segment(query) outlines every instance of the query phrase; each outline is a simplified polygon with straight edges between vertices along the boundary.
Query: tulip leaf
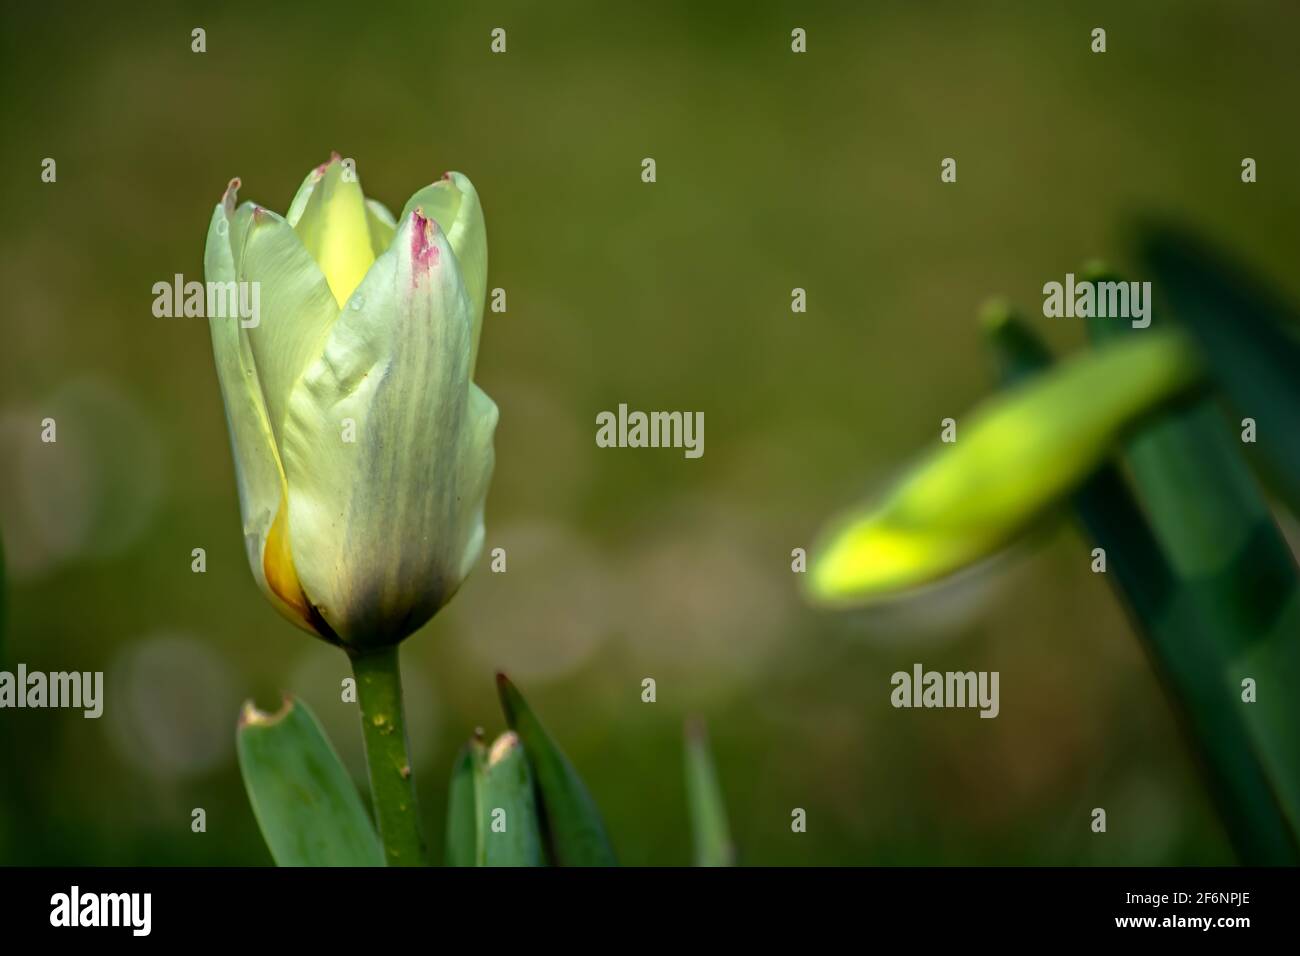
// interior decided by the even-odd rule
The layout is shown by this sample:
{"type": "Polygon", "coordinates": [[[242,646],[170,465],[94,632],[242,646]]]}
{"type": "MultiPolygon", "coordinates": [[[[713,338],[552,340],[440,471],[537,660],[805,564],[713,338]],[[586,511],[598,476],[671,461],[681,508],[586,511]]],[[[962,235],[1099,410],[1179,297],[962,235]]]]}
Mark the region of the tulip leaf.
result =
{"type": "Polygon", "coordinates": [[[1173,226],[1151,225],[1141,229],[1141,254],[1168,298],[1175,318],[1200,343],[1211,375],[1222,388],[1237,415],[1255,420],[1255,443],[1273,484],[1295,513],[1300,515],[1300,446],[1295,425],[1300,418],[1300,317],[1296,309],[1259,279],[1192,234],[1173,226]]]}
{"type": "MultiPolygon", "coordinates": [[[[1230,764],[1239,743],[1232,738],[1243,723],[1249,735],[1250,747],[1287,822],[1292,840],[1243,847],[1243,855],[1268,862],[1269,850],[1293,863],[1300,829],[1300,737],[1293,732],[1300,722],[1300,651],[1300,585],[1295,560],[1249,470],[1238,441],[1211,400],[1204,400],[1150,425],[1131,439],[1125,456],[1140,499],[1178,585],[1167,610],[1170,643],[1178,642],[1180,664],[1206,735],[1216,735],[1223,761],[1230,764]]],[[[1151,333],[1099,319],[1089,325],[1094,339],[1134,338],[1151,333]]]]}
{"type": "Polygon", "coordinates": [[[1000,299],[988,302],[980,312],[980,323],[991,346],[1003,387],[1018,385],[1036,376],[1052,364],[1053,357],[1049,349],[1027,324],[1022,314],[1008,303],[1000,299]]]}
{"type": "Polygon", "coordinates": [[[447,866],[468,867],[481,864],[479,849],[482,844],[480,833],[481,818],[479,808],[483,783],[484,748],[481,738],[477,736],[461,748],[453,767],[449,793],[446,834],[445,862],[447,866]]]}
{"type": "Polygon", "coordinates": [[[703,867],[721,867],[734,865],[735,851],[731,838],[727,814],[721,789],[705,729],[702,723],[689,722],[685,734],[685,774],[687,798],[694,848],[695,865],[703,867]]]}
{"type": "MultiPolygon", "coordinates": [[[[1075,509],[1093,541],[1105,550],[1108,576],[1127,607],[1199,757],[1233,843],[1245,863],[1300,863],[1288,826],[1243,714],[1239,691],[1223,679],[1228,659],[1223,635],[1197,617],[1177,612],[1194,600],[1195,581],[1178,581],[1155,533],[1119,469],[1106,463],[1090,476],[1073,497],[1075,509]]],[[[1050,353],[1017,316],[1007,311],[985,324],[1006,381],[1015,382],[1038,373],[1052,363],[1050,353]]]]}
{"type": "Polygon", "coordinates": [[[1049,372],[995,396],[957,422],[956,441],[939,444],[879,501],[860,506],[838,521],[815,550],[807,579],[812,598],[831,604],[871,602],[929,583],[984,559],[1011,542],[1095,469],[1127,428],[1199,382],[1200,368],[1191,346],[1179,335],[1153,335],[1072,359],[1049,372]]]}
{"type": "Polygon", "coordinates": [[[273,859],[280,866],[384,866],[384,856],[378,837],[353,783],[313,714],[301,700],[286,699],[278,713],[260,713],[250,702],[244,706],[237,734],[238,758],[250,803],[273,859]]]}
{"type": "Polygon", "coordinates": [[[484,771],[482,800],[479,811],[482,822],[483,862],[485,866],[543,866],[545,862],[533,782],[528,759],[516,733],[507,731],[495,741],[489,751],[484,771]]]}
{"type": "Polygon", "coordinates": [[[616,861],[605,827],[594,801],[576,771],[519,692],[504,674],[497,674],[498,690],[507,723],[518,735],[528,756],[536,781],[544,835],[552,862],[561,866],[615,866],[616,861]]]}

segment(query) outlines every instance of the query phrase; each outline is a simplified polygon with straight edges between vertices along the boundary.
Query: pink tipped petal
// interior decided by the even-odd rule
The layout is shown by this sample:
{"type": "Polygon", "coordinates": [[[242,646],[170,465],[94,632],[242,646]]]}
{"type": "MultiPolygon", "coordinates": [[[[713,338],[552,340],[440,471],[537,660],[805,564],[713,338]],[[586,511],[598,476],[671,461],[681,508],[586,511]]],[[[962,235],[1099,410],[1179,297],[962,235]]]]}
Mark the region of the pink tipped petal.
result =
{"type": "Polygon", "coordinates": [[[412,263],[412,283],[416,282],[421,275],[438,264],[439,249],[433,238],[437,230],[437,222],[425,217],[420,209],[412,211],[411,243],[410,247],[412,263]]]}
{"type": "Polygon", "coordinates": [[[401,222],[415,210],[437,222],[456,258],[473,306],[474,326],[471,351],[471,370],[476,360],[486,298],[488,259],[485,222],[477,193],[467,176],[450,170],[440,180],[422,189],[409,199],[403,211],[401,222]]]}

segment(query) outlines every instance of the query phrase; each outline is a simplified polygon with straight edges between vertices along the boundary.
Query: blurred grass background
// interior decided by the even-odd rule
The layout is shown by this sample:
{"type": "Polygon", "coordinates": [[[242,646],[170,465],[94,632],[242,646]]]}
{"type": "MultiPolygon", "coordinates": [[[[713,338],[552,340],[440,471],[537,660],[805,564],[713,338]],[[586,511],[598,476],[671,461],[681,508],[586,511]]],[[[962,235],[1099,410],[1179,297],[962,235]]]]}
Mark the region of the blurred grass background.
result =
{"type": "Polygon", "coordinates": [[[63,5],[3,12],[0,276],[6,292],[0,387],[0,522],[10,577],[8,659],[41,670],[105,670],[106,714],[97,722],[70,711],[0,711],[12,756],[0,794],[0,863],[216,864],[269,863],[234,765],[233,731],[241,700],[272,706],[283,688],[309,700],[360,783],[364,776],[354,707],[338,700],[346,659],[283,622],[255,589],[244,555],[226,430],[204,321],[152,317],[153,282],[200,277],[207,218],[231,176],[243,177],[241,196],[283,211],[306,172],[334,149],[355,160],[365,190],[394,209],[449,167],[469,174],[485,202],[493,286],[507,289],[509,312],[487,316],[477,379],[502,410],[486,546],[507,548],[509,572],[488,574],[487,555],[454,603],[404,646],[407,691],[426,831],[438,849],[453,753],[476,725],[502,729],[491,671],[508,670],[585,776],[626,864],[690,862],[680,726],[688,713],[706,718],[742,863],[776,864],[951,863],[1225,863],[1232,857],[1165,699],[1119,607],[1068,524],[957,586],[889,611],[838,616],[804,608],[788,563],[829,513],[888,479],[939,427],[994,387],[974,311],[992,293],[1017,299],[1062,350],[1083,342],[1080,323],[1040,318],[1041,286],[1099,255],[1130,273],[1121,225],[1147,209],[1187,218],[1299,295],[1295,39],[1300,13],[1293,3],[1115,2],[1072,7],[1029,3],[647,4],[177,4],[147,12],[63,5]],[[891,709],[889,675],[919,660],[928,668],[1001,671],[1001,715],[891,709]],[[618,406],[705,411],[705,456],[596,448],[594,415],[618,406]],[[1259,184],[1240,183],[1242,157],[1259,160],[1259,184]],[[1108,808],[1108,834],[1088,832],[1094,806],[1108,808]],[[58,445],[38,441],[44,416],[58,419],[58,445]],[[792,287],[808,289],[808,314],[790,314],[792,287]],[[958,183],[939,183],[939,161],[957,158],[958,183]],[[1092,27],[1108,29],[1108,53],[1089,52],[1092,27]],[[792,27],[808,30],[808,54],[790,53],[792,27]],[[508,53],[490,54],[489,31],[507,29],[508,53]],[[789,832],[793,807],[808,810],[808,833],[789,832]],[[42,158],[58,160],[57,184],[40,182],[42,158]],[[207,53],[190,52],[190,29],[207,30],[207,53]],[[645,676],[658,680],[658,703],[639,700],[645,676]],[[207,833],[190,832],[193,807],[207,810],[207,833]],[[194,547],[207,549],[207,573],[190,572],[194,547]],[[640,182],[645,156],[656,158],[658,182],[640,182]]]}

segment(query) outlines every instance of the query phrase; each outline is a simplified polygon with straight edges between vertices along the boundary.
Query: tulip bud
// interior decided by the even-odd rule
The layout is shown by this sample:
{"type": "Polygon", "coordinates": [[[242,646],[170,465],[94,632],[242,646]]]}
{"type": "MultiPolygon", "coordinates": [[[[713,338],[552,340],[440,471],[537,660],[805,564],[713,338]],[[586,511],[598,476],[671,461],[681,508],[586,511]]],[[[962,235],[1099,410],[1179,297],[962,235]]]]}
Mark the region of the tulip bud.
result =
{"type": "Polygon", "coordinates": [[[308,175],[284,218],[247,201],[236,207],[237,179],[213,212],[204,258],[208,282],[258,283],[260,312],[256,325],[212,315],[209,321],[234,458],[247,550],[254,578],[278,610],[299,625],[354,652],[397,643],[426,622],[457,590],[482,550],[484,501],[493,465],[497,406],[472,380],[486,285],[486,233],[477,194],[467,178],[455,172],[415,194],[399,219],[362,193],[360,183],[336,155],[308,175]]]}
{"type": "Polygon", "coordinates": [[[806,586],[813,599],[827,604],[872,603],[938,580],[989,556],[1010,542],[1095,470],[1135,421],[1200,384],[1200,359],[1181,336],[1144,333],[1140,338],[1081,356],[991,399],[965,417],[959,441],[940,445],[913,467],[880,501],[860,505],[834,523],[814,550],[806,586]]]}

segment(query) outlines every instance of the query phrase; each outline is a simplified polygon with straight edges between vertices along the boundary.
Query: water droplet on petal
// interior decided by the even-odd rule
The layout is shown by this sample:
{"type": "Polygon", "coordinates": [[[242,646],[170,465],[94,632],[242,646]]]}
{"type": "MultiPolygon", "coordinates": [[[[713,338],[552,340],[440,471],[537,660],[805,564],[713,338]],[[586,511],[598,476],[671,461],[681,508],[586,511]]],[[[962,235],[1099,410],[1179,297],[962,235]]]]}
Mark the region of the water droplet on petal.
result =
{"type": "Polygon", "coordinates": [[[226,219],[222,218],[217,221],[216,228],[217,234],[223,236],[227,234],[228,230],[228,223],[226,219]]]}
{"type": "Polygon", "coordinates": [[[359,311],[364,307],[365,301],[364,296],[358,295],[354,295],[351,299],[349,305],[350,308],[355,311],[359,311]]]}

